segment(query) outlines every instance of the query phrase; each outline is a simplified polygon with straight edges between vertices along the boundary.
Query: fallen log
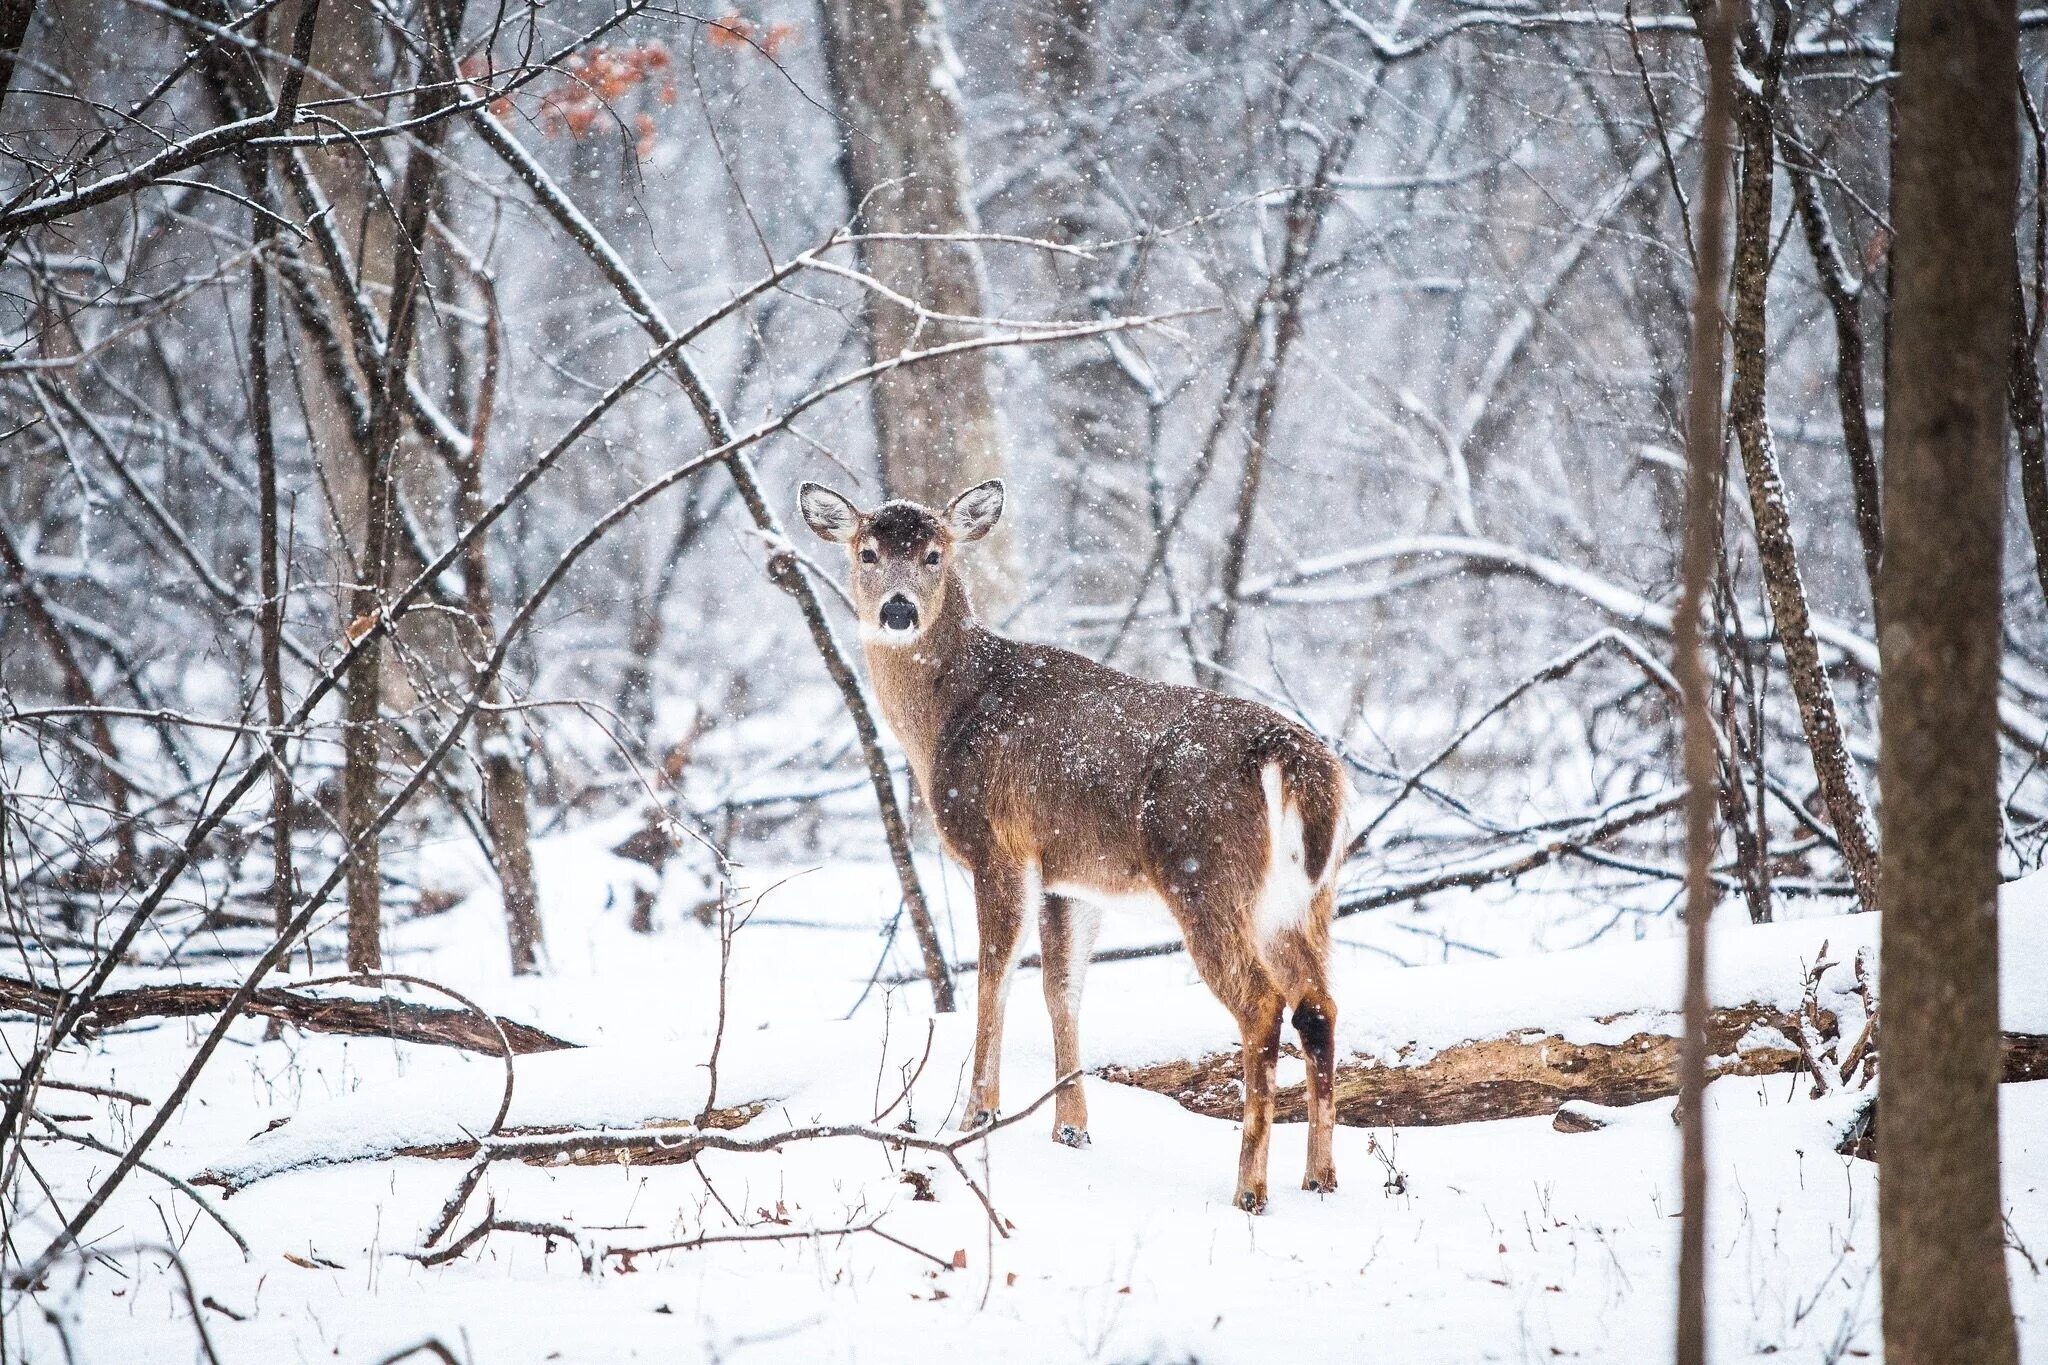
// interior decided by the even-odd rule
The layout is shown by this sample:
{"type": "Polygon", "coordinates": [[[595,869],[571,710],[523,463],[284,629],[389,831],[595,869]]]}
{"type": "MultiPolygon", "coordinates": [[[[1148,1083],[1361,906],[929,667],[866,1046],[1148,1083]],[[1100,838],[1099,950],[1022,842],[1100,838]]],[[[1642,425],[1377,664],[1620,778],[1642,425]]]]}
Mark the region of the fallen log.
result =
{"type": "MultiPolygon", "coordinates": [[[[495,1030],[481,1014],[384,996],[322,996],[284,987],[259,988],[245,1011],[314,1031],[443,1046],[495,1056],[503,1053],[498,1030],[516,1055],[559,1050],[578,1046],[533,1026],[498,1016],[495,1030]]],[[[145,1019],[218,1014],[235,994],[234,986],[170,984],[138,987],[108,992],[94,999],[80,1019],[80,1027],[104,1030],[145,1019]]],[[[67,992],[36,982],[0,975],[0,1010],[24,1012],[42,1018],[53,1018],[69,1003],[67,992]]]]}
{"type": "MultiPolygon", "coordinates": [[[[636,1126],[629,1142],[616,1141],[618,1135],[559,1126],[505,1128],[495,1139],[505,1149],[495,1154],[533,1165],[549,1166],[646,1165],[689,1164],[704,1150],[703,1144],[690,1140],[703,1131],[732,1131],[747,1125],[767,1107],[764,1100],[723,1108],[714,1108],[698,1120],[655,1120],[636,1126]]],[[[391,1156],[457,1160],[475,1158],[481,1150],[480,1142],[470,1141],[394,1147],[391,1156]]],[[[223,1185],[230,1183],[217,1174],[203,1173],[193,1183],[223,1185]]]]}
{"type": "MultiPolygon", "coordinates": [[[[1335,1086],[1338,1122],[1354,1127],[1427,1127],[1503,1118],[1554,1115],[1567,1100],[1619,1107],[1677,1094],[1678,1036],[1647,1027],[1617,1043],[1585,1044],[1537,1029],[1445,1047],[1424,1060],[1387,1064],[1359,1056],[1339,1060],[1335,1086]]],[[[1803,1063],[1795,1042],[1800,1022],[1789,1010],[1753,1003],[1709,1012],[1709,1076],[1781,1074],[1801,1070],[1803,1063]]],[[[1104,1079],[1166,1095],[1193,1112],[1228,1119],[1242,1118],[1240,1055],[1235,1050],[1141,1067],[1105,1066],[1095,1072],[1104,1079]]],[[[2048,1034],[2007,1034],[2005,1080],[2022,1081],[2048,1077],[2048,1034]]],[[[1276,1091],[1276,1119],[1303,1122],[1306,1112],[1305,1086],[1296,1083],[1276,1091]]],[[[1623,1016],[1610,1016],[1598,1022],[1612,1025],[1623,1016]]]]}

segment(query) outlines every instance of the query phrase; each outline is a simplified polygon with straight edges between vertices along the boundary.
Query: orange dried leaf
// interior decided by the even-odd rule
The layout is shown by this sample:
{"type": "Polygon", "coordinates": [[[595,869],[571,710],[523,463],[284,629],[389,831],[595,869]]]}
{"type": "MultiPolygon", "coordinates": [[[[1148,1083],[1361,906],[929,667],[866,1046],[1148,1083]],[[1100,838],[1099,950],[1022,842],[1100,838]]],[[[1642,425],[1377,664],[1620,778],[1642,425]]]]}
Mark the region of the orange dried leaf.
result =
{"type": "Polygon", "coordinates": [[[712,45],[724,47],[741,47],[750,45],[754,27],[736,9],[727,13],[708,26],[707,35],[712,45]]]}

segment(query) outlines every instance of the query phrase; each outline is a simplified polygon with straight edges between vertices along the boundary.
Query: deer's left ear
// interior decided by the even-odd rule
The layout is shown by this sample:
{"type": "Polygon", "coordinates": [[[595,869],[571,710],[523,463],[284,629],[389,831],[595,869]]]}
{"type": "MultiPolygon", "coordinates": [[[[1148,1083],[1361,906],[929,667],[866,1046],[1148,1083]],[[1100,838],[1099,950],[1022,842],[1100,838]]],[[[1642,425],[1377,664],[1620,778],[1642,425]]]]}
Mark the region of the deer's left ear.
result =
{"type": "Polygon", "coordinates": [[[949,528],[956,541],[965,542],[981,539],[991,531],[1000,518],[1004,507],[1005,491],[1003,482],[997,478],[972,487],[958,495],[948,506],[946,515],[949,528]]]}

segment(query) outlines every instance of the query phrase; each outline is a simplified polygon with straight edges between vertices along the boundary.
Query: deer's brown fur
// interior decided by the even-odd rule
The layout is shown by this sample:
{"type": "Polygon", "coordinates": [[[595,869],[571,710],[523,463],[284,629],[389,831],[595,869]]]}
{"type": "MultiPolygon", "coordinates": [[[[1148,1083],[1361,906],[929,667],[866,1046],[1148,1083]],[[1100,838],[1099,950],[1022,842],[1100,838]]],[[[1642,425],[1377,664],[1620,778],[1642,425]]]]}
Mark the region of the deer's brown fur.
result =
{"type": "MultiPolygon", "coordinates": [[[[1332,1190],[1334,1009],[1325,964],[1344,788],[1338,761],[1311,733],[1266,707],[1243,699],[1135,678],[1063,649],[1011,640],[980,625],[954,568],[960,544],[984,535],[1002,511],[1000,483],[971,488],[943,512],[897,500],[864,514],[831,490],[806,483],[801,499],[806,520],[821,536],[846,544],[875,697],[907,754],[947,852],[972,873],[980,933],[976,1042],[968,1127],[997,1112],[1003,1009],[1026,918],[1037,913],[1058,1074],[1079,1067],[1077,1009],[1101,909],[1136,902],[1161,904],[1178,921],[1197,969],[1241,1027],[1246,1100],[1236,1201],[1249,1211],[1264,1207],[1275,1066],[1283,1017],[1289,1007],[1309,1063],[1310,1135],[1305,1189],[1332,1190]]],[[[1087,1141],[1086,1103],[1078,1082],[1056,1098],[1055,1137],[1078,1147],[1087,1141]]]]}

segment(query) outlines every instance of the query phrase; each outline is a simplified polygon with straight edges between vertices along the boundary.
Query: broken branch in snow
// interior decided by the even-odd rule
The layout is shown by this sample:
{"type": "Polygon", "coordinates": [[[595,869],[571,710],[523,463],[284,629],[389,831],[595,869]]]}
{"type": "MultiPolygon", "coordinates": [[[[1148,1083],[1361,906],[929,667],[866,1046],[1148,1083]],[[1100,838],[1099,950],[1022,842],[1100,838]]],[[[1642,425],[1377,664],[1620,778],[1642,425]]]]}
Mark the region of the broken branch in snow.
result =
{"type": "MultiPolygon", "coordinates": [[[[254,992],[245,1010],[313,1031],[381,1037],[500,1056],[507,1044],[515,1055],[558,1050],[578,1046],[530,1025],[478,1012],[431,1006],[392,997],[364,998],[308,995],[295,988],[261,988],[254,992]]],[[[210,1015],[226,1009],[235,992],[234,986],[180,985],[138,987],[104,993],[91,1000],[79,1017],[80,1025],[103,1030],[145,1019],[210,1015]]],[[[55,1018],[67,1005],[68,993],[55,987],[13,977],[0,977],[0,1009],[17,1010],[44,1018],[55,1018]]]]}
{"type": "Polygon", "coordinates": [[[398,1253],[429,1267],[457,1259],[492,1232],[510,1232],[542,1237],[550,1250],[558,1239],[575,1246],[584,1275],[594,1275],[605,1260],[618,1259],[622,1271],[630,1268],[636,1256],[695,1249],[715,1244],[776,1242],[848,1237],[869,1232],[948,1271],[954,1264],[880,1229],[881,1215],[835,1228],[707,1233],[688,1238],[643,1245],[614,1245],[594,1240],[592,1230],[565,1223],[499,1218],[492,1204],[484,1218],[442,1249],[405,1251],[398,1253]]]}
{"type": "MultiPolygon", "coordinates": [[[[810,1125],[752,1137],[729,1136],[700,1125],[487,1136],[459,1154],[476,1157],[432,1223],[422,1247],[430,1247],[450,1229],[492,1161],[507,1157],[540,1164],[587,1164],[593,1161],[638,1160],[646,1164],[684,1164],[708,1150],[758,1154],[775,1151],[799,1142],[838,1137],[863,1137],[895,1150],[916,1150],[943,1156],[977,1198],[996,1234],[1008,1238],[1008,1227],[960,1157],[961,1151],[1031,1116],[1080,1075],[1070,1071],[1021,1111],[947,1139],[927,1137],[909,1131],[862,1123],[810,1125]]],[[[565,1225],[517,1223],[496,1219],[494,1205],[481,1222],[439,1252],[423,1251],[404,1253],[428,1266],[454,1259],[492,1229],[561,1236],[578,1243],[587,1274],[597,1258],[679,1249],[721,1241],[774,1240],[835,1233],[763,1235],[710,1235],[681,1242],[594,1251],[565,1225]]],[[[735,1122],[719,1122],[719,1128],[741,1126],[761,1111],[757,1103],[735,1122]]],[[[209,1173],[200,1182],[226,1184],[225,1178],[209,1173]]],[[[874,1231],[877,1219],[849,1231],[874,1231]]],[[[411,1154],[439,1156],[445,1153],[422,1151],[411,1154]]]]}

